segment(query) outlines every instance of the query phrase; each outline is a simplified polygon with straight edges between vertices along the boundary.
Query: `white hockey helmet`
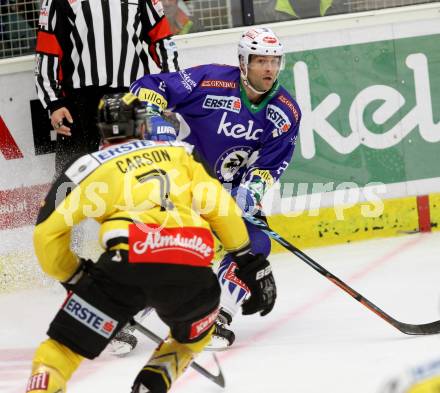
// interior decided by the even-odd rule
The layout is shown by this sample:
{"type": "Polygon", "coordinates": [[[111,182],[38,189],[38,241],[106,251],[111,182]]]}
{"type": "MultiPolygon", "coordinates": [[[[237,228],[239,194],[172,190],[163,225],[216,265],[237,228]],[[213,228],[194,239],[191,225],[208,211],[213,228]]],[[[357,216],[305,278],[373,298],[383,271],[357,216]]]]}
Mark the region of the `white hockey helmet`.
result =
{"type": "Polygon", "coordinates": [[[280,70],[284,64],[284,51],[283,46],[273,31],[266,27],[253,27],[244,33],[241,38],[238,45],[238,50],[239,62],[247,69],[250,59],[250,55],[271,56],[280,56],[281,58],[280,70]]]}
{"type": "Polygon", "coordinates": [[[263,91],[256,89],[248,79],[248,66],[250,62],[250,55],[269,56],[280,56],[280,66],[276,78],[278,78],[279,73],[284,67],[284,51],[283,46],[273,31],[266,27],[253,27],[244,33],[241,38],[238,45],[238,54],[242,79],[245,85],[258,94],[263,94],[269,90],[263,91]]]}

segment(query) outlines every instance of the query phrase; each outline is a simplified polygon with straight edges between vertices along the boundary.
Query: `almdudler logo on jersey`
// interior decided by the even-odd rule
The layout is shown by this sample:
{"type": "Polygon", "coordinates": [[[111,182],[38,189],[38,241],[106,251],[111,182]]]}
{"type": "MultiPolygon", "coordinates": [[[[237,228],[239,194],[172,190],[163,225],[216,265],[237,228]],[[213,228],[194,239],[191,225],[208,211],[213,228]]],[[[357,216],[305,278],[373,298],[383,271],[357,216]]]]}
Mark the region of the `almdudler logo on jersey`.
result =
{"type": "Polygon", "coordinates": [[[237,97],[231,96],[227,96],[207,95],[203,103],[202,107],[208,109],[222,109],[236,113],[239,113],[241,109],[241,99],[237,97]]]}
{"type": "Polygon", "coordinates": [[[266,118],[274,124],[276,128],[273,132],[273,136],[274,138],[289,130],[291,126],[290,120],[289,119],[285,112],[278,107],[271,104],[267,106],[266,118]]]}
{"type": "Polygon", "coordinates": [[[157,230],[158,226],[151,224],[146,228],[141,228],[134,224],[129,225],[129,263],[163,263],[180,264],[196,266],[209,266],[212,261],[214,254],[214,241],[211,233],[207,228],[193,227],[168,227],[157,230]]]}
{"type": "Polygon", "coordinates": [[[114,331],[118,324],[118,322],[93,306],[80,297],[75,294],[71,293],[62,307],[65,312],[84,325],[98,334],[108,339],[114,331]]]}

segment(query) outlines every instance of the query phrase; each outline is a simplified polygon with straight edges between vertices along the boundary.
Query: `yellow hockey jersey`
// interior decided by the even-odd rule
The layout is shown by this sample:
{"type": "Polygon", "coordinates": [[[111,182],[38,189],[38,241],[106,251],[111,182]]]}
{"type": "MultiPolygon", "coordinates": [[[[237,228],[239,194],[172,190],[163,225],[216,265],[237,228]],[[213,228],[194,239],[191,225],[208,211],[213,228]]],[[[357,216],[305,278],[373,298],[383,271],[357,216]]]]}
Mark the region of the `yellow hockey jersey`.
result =
{"type": "MultiPolygon", "coordinates": [[[[37,259],[46,273],[59,281],[67,281],[78,267],[78,258],[70,249],[71,227],[86,218],[92,218],[100,223],[100,243],[104,249],[129,249],[128,236],[134,225],[142,230],[142,225],[166,231],[181,228],[198,233],[202,230],[214,232],[227,251],[238,251],[249,244],[249,238],[238,207],[233,199],[217,180],[210,176],[193,154],[192,146],[182,142],[156,142],[141,140],[133,140],[126,143],[112,145],[100,151],[83,156],[75,161],[57,180],[52,186],[39,213],[33,239],[37,259]]],[[[206,254],[206,248],[196,236],[192,239],[183,237],[179,239],[194,250],[206,254]]],[[[149,244],[145,241],[137,244],[137,250],[149,244]]]]}

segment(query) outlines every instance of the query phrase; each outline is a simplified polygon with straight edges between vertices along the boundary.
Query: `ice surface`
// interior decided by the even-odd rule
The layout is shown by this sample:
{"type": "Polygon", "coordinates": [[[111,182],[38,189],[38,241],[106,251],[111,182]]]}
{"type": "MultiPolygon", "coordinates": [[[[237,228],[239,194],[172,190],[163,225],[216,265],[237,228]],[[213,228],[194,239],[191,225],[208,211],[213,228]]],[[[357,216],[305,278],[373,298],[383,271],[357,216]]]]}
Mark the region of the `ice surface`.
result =
{"type": "MultiPolygon", "coordinates": [[[[232,325],[238,338],[232,349],[219,355],[226,381],[226,393],[270,392],[281,393],[378,393],[387,380],[408,368],[440,356],[440,336],[417,337],[404,335],[381,319],[293,255],[288,253],[271,256],[278,285],[278,300],[274,311],[265,318],[237,316],[232,325]]],[[[424,323],[440,319],[439,306],[439,250],[440,233],[414,235],[315,249],[306,251],[315,260],[398,320],[411,323],[424,323]]],[[[40,341],[44,339],[47,327],[63,300],[64,290],[56,287],[0,295],[0,393],[24,393],[33,352],[40,341]]],[[[146,338],[141,337],[139,346],[127,358],[113,358],[104,353],[98,360],[85,362],[70,381],[68,393],[114,392],[118,393],[129,392],[132,380],[149,356],[155,345],[146,338]]],[[[211,382],[190,369],[175,385],[171,392],[212,393],[223,391],[211,382]]],[[[155,316],[146,322],[149,328],[164,335],[167,330],[155,316]]],[[[209,368],[215,368],[209,354],[203,354],[199,362],[209,368]]]]}

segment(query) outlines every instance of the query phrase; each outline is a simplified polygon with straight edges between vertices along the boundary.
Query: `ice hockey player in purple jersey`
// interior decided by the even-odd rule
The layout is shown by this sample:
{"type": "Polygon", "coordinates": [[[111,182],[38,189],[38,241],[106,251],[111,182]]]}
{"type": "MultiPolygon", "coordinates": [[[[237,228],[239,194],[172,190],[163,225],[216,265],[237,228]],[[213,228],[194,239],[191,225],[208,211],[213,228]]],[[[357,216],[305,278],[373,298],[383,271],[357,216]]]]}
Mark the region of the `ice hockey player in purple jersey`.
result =
{"type": "MultiPolygon", "coordinates": [[[[131,91],[150,107],[150,118],[155,140],[172,140],[176,138],[193,144],[212,169],[219,180],[229,189],[244,212],[262,217],[260,206],[263,195],[281,176],[291,160],[298,132],[301,115],[298,105],[285,88],[280,85],[278,77],[284,63],[283,47],[276,35],[269,28],[255,27],[243,34],[238,44],[239,67],[214,64],[203,65],[175,72],[146,75],[132,84],[131,91]],[[178,113],[181,121],[179,133],[160,116],[166,108],[178,113]]],[[[227,255],[220,264],[218,275],[222,288],[222,309],[214,336],[218,340],[224,340],[224,345],[230,345],[234,340],[234,333],[228,328],[233,316],[241,306],[243,314],[252,313],[254,305],[248,289],[234,275],[236,266],[231,256],[227,255]]],[[[253,252],[268,256],[270,252],[270,241],[267,235],[248,222],[247,228],[252,241],[253,252]]],[[[270,312],[270,307],[259,311],[262,316],[270,312]]],[[[266,296],[275,298],[277,294],[268,292],[266,296]]]]}

